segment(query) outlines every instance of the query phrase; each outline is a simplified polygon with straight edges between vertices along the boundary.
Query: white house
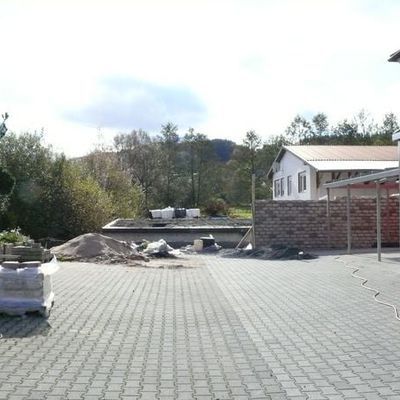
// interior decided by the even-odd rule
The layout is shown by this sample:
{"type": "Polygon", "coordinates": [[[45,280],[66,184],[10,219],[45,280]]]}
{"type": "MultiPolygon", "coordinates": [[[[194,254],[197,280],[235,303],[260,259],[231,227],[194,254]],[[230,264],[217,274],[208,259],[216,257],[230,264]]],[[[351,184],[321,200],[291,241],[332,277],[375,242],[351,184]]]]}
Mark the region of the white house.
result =
{"type": "MultiPolygon", "coordinates": [[[[293,146],[283,146],[279,152],[271,168],[268,172],[268,177],[273,181],[273,200],[318,200],[326,197],[326,190],[322,184],[335,180],[347,178],[398,167],[397,146],[329,146],[307,145],[297,145],[293,146]]],[[[355,196],[375,196],[369,189],[359,189],[355,196]]],[[[345,196],[345,189],[336,189],[333,197],[345,196]]]]}

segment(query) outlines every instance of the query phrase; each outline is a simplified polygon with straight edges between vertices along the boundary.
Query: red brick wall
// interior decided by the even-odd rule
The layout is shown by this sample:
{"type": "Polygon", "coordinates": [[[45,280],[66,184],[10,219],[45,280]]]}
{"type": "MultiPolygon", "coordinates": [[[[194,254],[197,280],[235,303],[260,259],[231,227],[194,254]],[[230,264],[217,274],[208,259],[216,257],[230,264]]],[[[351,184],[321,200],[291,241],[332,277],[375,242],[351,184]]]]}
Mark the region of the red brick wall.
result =
{"type": "MultiPolygon", "coordinates": [[[[261,200],[256,202],[256,221],[255,230],[257,247],[276,245],[287,245],[305,248],[324,249],[328,248],[329,236],[326,201],[283,201],[261,200]]],[[[351,198],[351,216],[352,248],[369,248],[376,245],[376,200],[372,198],[351,198]]],[[[330,242],[332,248],[343,248],[347,247],[346,198],[330,202],[331,225],[330,242]]],[[[398,243],[398,198],[382,198],[381,217],[382,243],[398,243]]]]}

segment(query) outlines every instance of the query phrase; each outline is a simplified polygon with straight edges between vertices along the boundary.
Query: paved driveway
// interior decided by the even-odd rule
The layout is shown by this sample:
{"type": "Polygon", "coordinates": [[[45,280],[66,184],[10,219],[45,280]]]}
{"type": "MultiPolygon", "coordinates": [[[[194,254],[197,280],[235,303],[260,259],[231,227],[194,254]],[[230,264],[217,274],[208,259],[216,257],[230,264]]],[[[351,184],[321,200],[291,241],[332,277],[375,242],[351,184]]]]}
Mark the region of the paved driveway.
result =
{"type": "MultiPolygon", "coordinates": [[[[32,316],[24,318],[0,317],[0,398],[15,399],[298,399],[400,399],[400,322],[394,318],[392,310],[373,301],[371,293],[361,288],[358,281],[351,277],[351,271],[330,257],[306,262],[293,261],[277,262],[226,259],[205,256],[192,268],[164,269],[135,268],[72,263],[64,265],[54,277],[56,305],[48,321],[32,316]]],[[[391,274],[381,274],[379,265],[365,258],[349,257],[348,262],[362,264],[363,271],[389,292],[388,298],[396,298],[396,292],[391,274]]],[[[386,269],[397,269],[396,263],[386,269]]],[[[398,275],[392,274],[399,284],[398,275]]]]}

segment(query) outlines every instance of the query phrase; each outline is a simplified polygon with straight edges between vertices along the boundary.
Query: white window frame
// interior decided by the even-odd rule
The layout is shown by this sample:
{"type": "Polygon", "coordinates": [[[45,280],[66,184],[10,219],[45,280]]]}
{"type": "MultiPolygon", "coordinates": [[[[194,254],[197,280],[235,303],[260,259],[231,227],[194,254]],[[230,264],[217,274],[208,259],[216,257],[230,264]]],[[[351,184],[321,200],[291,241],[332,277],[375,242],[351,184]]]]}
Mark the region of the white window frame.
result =
{"type": "Polygon", "coordinates": [[[293,176],[289,175],[287,177],[287,196],[291,196],[292,192],[292,177],[293,176]]]}
{"type": "Polygon", "coordinates": [[[280,197],[280,180],[279,178],[274,180],[274,196],[276,197],[280,197]]]}
{"type": "Polygon", "coordinates": [[[307,175],[306,171],[302,171],[298,173],[298,192],[301,193],[305,192],[307,189],[307,175]]]}

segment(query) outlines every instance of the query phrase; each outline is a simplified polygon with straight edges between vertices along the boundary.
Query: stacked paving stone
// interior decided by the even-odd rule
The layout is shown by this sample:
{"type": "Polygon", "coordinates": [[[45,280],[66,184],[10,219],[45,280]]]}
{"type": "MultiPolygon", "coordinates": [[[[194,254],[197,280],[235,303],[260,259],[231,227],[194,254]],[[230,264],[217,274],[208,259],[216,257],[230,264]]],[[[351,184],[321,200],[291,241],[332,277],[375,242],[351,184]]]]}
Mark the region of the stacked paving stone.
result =
{"type": "Polygon", "coordinates": [[[51,261],[52,256],[50,250],[45,249],[41,247],[40,243],[29,242],[26,244],[16,245],[10,244],[6,244],[3,246],[2,253],[0,256],[1,259],[6,261],[8,260],[12,261],[13,260],[21,262],[36,261],[42,263],[51,261]]]}
{"type": "Polygon", "coordinates": [[[40,244],[28,243],[28,245],[18,245],[6,244],[3,248],[2,260],[0,271],[0,312],[15,315],[20,315],[32,311],[38,311],[44,316],[48,316],[54,300],[54,294],[52,290],[51,277],[51,269],[41,268],[43,263],[49,264],[51,256],[50,251],[42,248],[40,244]]]}
{"type": "MultiPolygon", "coordinates": [[[[330,241],[330,248],[345,248],[347,244],[347,217],[346,198],[330,201],[330,239],[329,232],[326,201],[284,201],[262,200],[256,202],[256,215],[255,222],[256,242],[258,247],[265,247],[279,245],[300,247],[306,249],[327,249],[330,241]]],[[[357,248],[372,248],[376,243],[376,200],[372,198],[351,198],[351,221],[352,245],[357,248]]],[[[398,243],[398,200],[394,198],[383,198],[381,207],[382,231],[382,242],[387,244],[398,243]]]]}

